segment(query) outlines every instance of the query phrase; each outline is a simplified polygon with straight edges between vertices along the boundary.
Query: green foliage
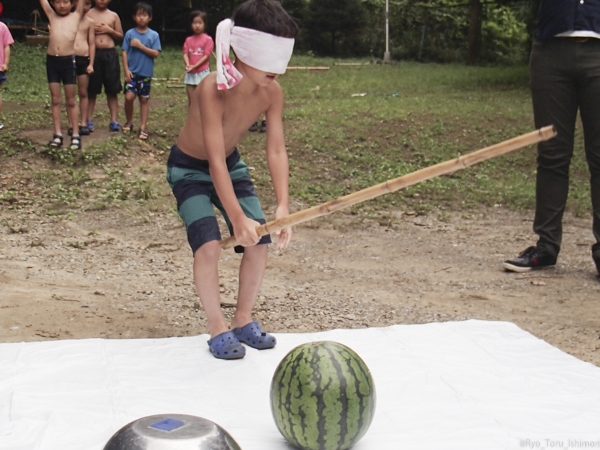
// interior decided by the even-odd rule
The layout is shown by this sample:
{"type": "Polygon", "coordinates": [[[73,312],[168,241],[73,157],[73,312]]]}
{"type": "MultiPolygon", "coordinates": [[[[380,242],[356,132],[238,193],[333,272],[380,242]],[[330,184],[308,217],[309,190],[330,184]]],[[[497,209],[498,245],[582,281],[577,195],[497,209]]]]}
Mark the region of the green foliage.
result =
{"type": "MultiPolygon", "coordinates": [[[[470,15],[469,4],[456,2],[451,0],[439,0],[427,2],[416,2],[405,0],[390,4],[390,31],[391,51],[394,59],[409,59],[423,61],[449,62],[466,60],[470,15]]],[[[482,3],[483,13],[481,28],[481,61],[496,63],[520,63],[525,61],[528,51],[527,43],[528,35],[526,20],[529,16],[522,13],[522,9],[511,6],[504,6],[489,2],[482,3]]]]}
{"type": "MultiPolygon", "coordinates": [[[[291,169],[290,194],[294,205],[313,206],[533,130],[527,65],[491,67],[407,62],[385,65],[368,64],[366,59],[344,60],[303,55],[292,57],[291,66],[329,66],[327,71],[290,70],[278,79],[285,92],[284,126],[291,169]],[[356,62],[358,66],[338,66],[340,62],[356,62]]],[[[169,149],[176,139],[187,113],[187,98],[183,89],[170,88],[166,81],[153,85],[150,113],[150,139],[142,145],[135,134],[112,133],[99,140],[100,133],[84,139],[82,152],[71,152],[66,148],[51,150],[46,147],[47,137],[51,136],[50,111],[36,100],[15,108],[16,100],[5,98],[4,121],[6,126],[0,133],[0,208],[35,208],[39,211],[64,216],[86,209],[129,208],[141,211],[160,210],[173,214],[174,202],[165,178],[165,164],[169,149]]],[[[483,205],[501,205],[508,208],[527,209],[534,206],[535,148],[527,148],[456,173],[415,185],[355,207],[350,212],[357,214],[391,214],[397,211],[422,212],[438,211],[441,217],[448,211],[477,209],[483,205]]],[[[243,157],[254,170],[250,172],[267,212],[273,207],[274,197],[265,158],[265,133],[248,133],[238,145],[243,157]]],[[[581,129],[578,124],[575,152],[571,167],[571,187],[568,209],[581,215],[590,213],[589,174],[583,153],[581,129]]],[[[175,63],[179,71],[180,48],[166,48],[156,64],[156,76],[165,76],[175,63]]],[[[107,126],[108,118],[105,101],[98,102],[98,125],[107,126]]],[[[23,78],[21,89],[31,93],[38,75],[31,73],[30,80],[23,78]]],[[[15,51],[11,60],[20,67],[29,54],[15,51]]]]}
{"type": "Polygon", "coordinates": [[[45,46],[32,46],[16,42],[12,47],[9,71],[7,72],[8,78],[8,82],[3,85],[2,94],[4,100],[23,102],[34,102],[49,103],[50,97],[46,76],[45,64],[46,50],[45,46]]]}
{"type": "Polygon", "coordinates": [[[360,0],[309,0],[308,14],[306,20],[303,24],[306,32],[311,50],[316,54],[329,55],[340,55],[347,56],[365,54],[364,49],[359,38],[359,32],[364,24],[362,19],[365,13],[364,9],[360,0]]]}
{"type": "Polygon", "coordinates": [[[482,61],[487,61],[499,63],[513,63],[525,61],[528,55],[527,49],[527,45],[529,38],[527,31],[527,25],[525,21],[518,18],[514,10],[506,6],[487,7],[487,13],[482,25],[482,40],[485,44],[482,50],[481,57],[482,61]]]}

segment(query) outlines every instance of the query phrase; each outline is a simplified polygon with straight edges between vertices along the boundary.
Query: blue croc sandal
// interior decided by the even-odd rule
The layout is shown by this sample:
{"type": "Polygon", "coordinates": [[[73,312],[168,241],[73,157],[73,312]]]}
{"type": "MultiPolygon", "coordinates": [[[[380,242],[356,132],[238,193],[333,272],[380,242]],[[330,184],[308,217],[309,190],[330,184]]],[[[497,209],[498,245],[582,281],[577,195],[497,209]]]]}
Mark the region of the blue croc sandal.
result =
{"type": "Polygon", "coordinates": [[[211,353],[218,359],[224,359],[228,360],[233,359],[239,359],[244,357],[246,351],[234,334],[233,331],[227,331],[216,336],[207,342],[211,353]]]}
{"type": "Polygon", "coordinates": [[[256,321],[254,321],[240,328],[235,328],[232,330],[235,336],[239,341],[259,350],[273,348],[276,344],[276,338],[263,330],[256,321]]]}

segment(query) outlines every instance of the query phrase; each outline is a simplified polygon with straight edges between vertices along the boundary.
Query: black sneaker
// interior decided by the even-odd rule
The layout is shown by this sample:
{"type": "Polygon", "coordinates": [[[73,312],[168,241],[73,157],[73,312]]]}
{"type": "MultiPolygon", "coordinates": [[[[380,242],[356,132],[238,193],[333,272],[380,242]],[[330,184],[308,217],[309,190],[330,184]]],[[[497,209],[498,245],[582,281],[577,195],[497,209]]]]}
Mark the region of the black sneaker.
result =
{"type": "Polygon", "coordinates": [[[260,132],[262,133],[266,132],[267,129],[266,120],[262,120],[260,127],[260,132]]]}
{"type": "Polygon", "coordinates": [[[552,267],[556,264],[557,257],[540,247],[531,246],[520,253],[518,257],[511,260],[508,260],[503,263],[503,268],[508,271],[519,272],[527,272],[533,270],[542,269],[552,267]]]}
{"type": "Polygon", "coordinates": [[[258,126],[256,122],[249,128],[249,130],[247,131],[254,132],[258,131],[258,126]]]}

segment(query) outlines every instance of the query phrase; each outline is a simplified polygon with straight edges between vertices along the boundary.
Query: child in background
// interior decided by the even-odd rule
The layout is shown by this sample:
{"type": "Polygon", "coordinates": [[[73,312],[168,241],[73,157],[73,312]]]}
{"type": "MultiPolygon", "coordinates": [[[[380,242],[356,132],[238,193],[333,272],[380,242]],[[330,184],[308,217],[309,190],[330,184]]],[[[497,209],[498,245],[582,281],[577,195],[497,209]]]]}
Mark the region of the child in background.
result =
{"type": "Polygon", "coordinates": [[[79,121],[76,97],[75,42],[84,5],[83,1],[78,3],[74,11],[72,13],[72,0],[53,0],[52,7],[48,0],[39,0],[41,6],[49,20],[49,38],[46,61],[47,76],[52,100],[51,107],[54,130],[53,138],[48,145],[55,148],[62,147],[63,139],[61,128],[61,82],[64,87],[67,114],[71,121],[73,128],[70,149],[74,150],[81,149],[81,138],[79,132],[79,121]]]}
{"type": "Polygon", "coordinates": [[[95,0],[95,5],[86,15],[95,22],[95,45],[96,51],[94,63],[94,71],[90,77],[88,89],[89,103],[87,120],[87,126],[90,131],[94,131],[93,115],[96,103],[97,95],[101,93],[103,85],[106,94],[110,117],[109,131],[114,132],[120,131],[121,127],[118,121],[118,95],[122,90],[119,59],[114,42],[123,40],[123,31],[119,16],[114,12],[109,10],[108,6],[111,0],[95,0]]]}
{"type": "MultiPolygon", "coordinates": [[[[269,236],[260,237],[255,229],[266,221],[246,165],[236,147],[251,124],[264,112],[269,125],[266,134],[266,159],[273,185],[276,203],[275,219],[283,218],[289,215],[289,169],[282,119],[284,100],[282,89],[276,80],[279,74],[285,73],[293,48],[298,27],[279,2],[271,0],[248,0],[236,8],[231,19],[227,19],[218,24],[216,36],[217,68],[196,88],[188,110],[187,119],[169,156],[167,178],[177,202],[178,211],[184,222],[193,257],[193,273],[196,290],[205,313],[211,338],[207,343],[214,357],[222,359],[238,359],[245,356],[246,351],[242,343],[260,350],[272,348],[276,345],[275,337],[265,332],[251,315],[263,278],[267,263],[269,236]],[[240,244],[236,251],[244,253],[240,264],[237,306],[230,325],[221,311],[218,267],[221,251],[219,226],[215,216],[214,205],[222,212],[231,232],[240,244]],[[233,65],[229,57],[230,44],[237,56],[233,65]]],[[[289,244],[293,230],[288,227],[278,232],[277,247],[282,248],[289,244]]]]}
{"type": "MultiPolygon", "coordinates": [[[[89,104],[88,93],[89,77],[94,71],[95,47],[95,33],[94,22],[87,14],[91,7],[91,0],[75,0],[84,2],[83,16],[80,22],[75,44],[75,58],[77,78],[80,117],[83,123],[79,126],[80,135],[84,136],[90,134],[90,130],[87,125],[86,120],[88,116],[88,110],[89,104]]],[[[72,135],[72,127],[69,131],[69,135],[72,135]]]]}
{"type": "Polygon", "coordinates": [[[205,33],[206,17],[206,13],[202,11],[192,11],[190,15],[191,17],[191,27],[194,34],[186,39],[183,48],[183,58],[186,71],[184,81],[188,98],[188,105],[190,104],[192,95],[197,85],[210,73],[209,64],[209,59],[214,47],[214,43],[211,37],[205,33]]]}
{"type": "MultiPolygon", "coordinates": [[[[14,42],[13,38],[7,26],[2,22],[0,22],[0,115],[2,111],[2,95],[1,97],[2,87],[3,83],[7,81],[6,71],[7,72],[10,60],[10,47],[14,42]]],[[[4,127],[3,123],[0,120],[0,130],[4,127]]]]}
{"type": "Polygon", "coordinates": [[[141,123],[138,138],[145,141],[148,137],[147,123],[149,115],[149,101],[151,84],[154,68],[154,59],[159,56],[161,49],[160,39],[158,33],[147,26],[152,19],[152,8],[148,3],[140,2],[134,6],[134,20],[136,27],[127,31],[124,38],[122,48],[122,57],[125,76],[125,105],[126,123],[123,127],[123,131],[133,131],[133,111],[135,98],[139,97],[141,123]]]}

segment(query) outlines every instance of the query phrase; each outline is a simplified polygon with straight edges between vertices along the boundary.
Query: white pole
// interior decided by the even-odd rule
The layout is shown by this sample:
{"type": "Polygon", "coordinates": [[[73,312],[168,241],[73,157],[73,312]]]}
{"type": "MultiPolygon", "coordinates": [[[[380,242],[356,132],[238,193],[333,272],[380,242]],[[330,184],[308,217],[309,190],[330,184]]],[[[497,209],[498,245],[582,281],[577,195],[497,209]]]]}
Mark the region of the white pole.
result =
{"type": "Polygon", "coordinates": [[[389,0],[386,0],[385,13],[385,45],[384,62],[390,62],[391,58],[389,50],[389,0]]]}

